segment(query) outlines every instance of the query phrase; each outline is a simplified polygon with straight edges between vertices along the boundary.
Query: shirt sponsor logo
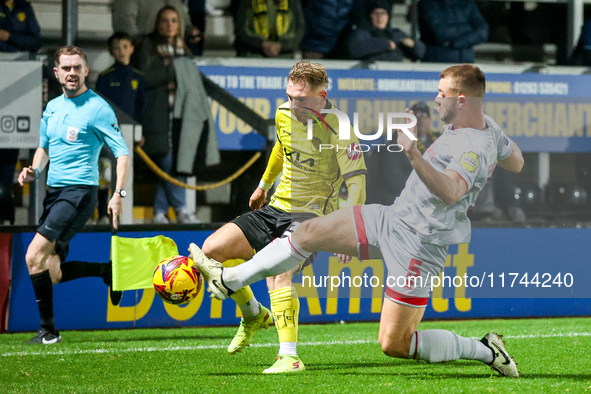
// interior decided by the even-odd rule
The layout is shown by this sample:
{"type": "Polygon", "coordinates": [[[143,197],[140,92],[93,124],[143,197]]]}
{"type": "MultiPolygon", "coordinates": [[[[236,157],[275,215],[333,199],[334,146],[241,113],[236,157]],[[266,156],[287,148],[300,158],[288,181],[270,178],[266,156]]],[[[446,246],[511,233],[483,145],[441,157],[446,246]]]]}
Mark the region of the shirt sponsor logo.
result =
{"type": "Polygon", "coordinates": [[[69,125],[67,129],[66,140],[70,142],[74,142],[77,141],[79,132],[79,130],[81,129],[70,126],[69,125]]]}
{"type": "Polygon", "coordinates": [[[461,155],[460,162],[461,166],[467,170],[468,171],[474,173],[479,166],[479,157],[476,153],[472,152],[467,152],[461,155]]]}
{"type": "Polygon", "coordinates": [[[322,142],[320,138],[316,137],[315,136],[312,140],[312,144],[315,150],[318,150],[322,142]]]}

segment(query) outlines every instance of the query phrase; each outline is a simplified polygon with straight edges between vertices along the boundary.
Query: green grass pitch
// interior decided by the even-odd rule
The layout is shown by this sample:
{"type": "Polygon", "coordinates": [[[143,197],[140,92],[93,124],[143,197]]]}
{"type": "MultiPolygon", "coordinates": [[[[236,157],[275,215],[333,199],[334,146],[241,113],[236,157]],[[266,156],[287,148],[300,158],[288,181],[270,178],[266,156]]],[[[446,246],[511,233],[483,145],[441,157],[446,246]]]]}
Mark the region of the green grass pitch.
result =
{"type": "Polygon", "coordinates": [[[256,335],[253,346],[237,356],[229,356],[225,350],[235,331],[235,327],[205,328],[115,330],[108,331],[62,332],[63,343],[49,346],[25,344],[33,333],[0,334],[0,392],[5,393],[289,393],[403,393],[476,392],[480,393],[541,392],[591,392],[591,318],[566,319],[488,320],[423,322],[418,329],[442,328],[467,336],[479,338],[491,330],[503,334],[509,352],[519,364],[522,378],[514,379],[501,377],[483,363],[462,360],[443,364],[430,364],[408,360],[393,359],[383,355],[377,341],[378,323],[355,323],[300,326],[298,352],[307,368],[306,372],[279,376],[262,375],[262,370],[271,365],[278,349],[276,330],[271,328],[256,335]]]}

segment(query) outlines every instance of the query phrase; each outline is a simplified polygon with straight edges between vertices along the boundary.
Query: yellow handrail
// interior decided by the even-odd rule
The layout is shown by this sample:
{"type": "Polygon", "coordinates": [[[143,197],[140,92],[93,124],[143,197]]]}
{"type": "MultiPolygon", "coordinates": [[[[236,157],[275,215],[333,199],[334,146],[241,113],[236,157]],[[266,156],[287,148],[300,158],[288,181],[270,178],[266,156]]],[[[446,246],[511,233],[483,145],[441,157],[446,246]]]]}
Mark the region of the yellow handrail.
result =
{"type": "Polygon", "coordinates": [[[189,189],[200,191],[215,189],[231,182],[244,173],[263,153],[258,152],[252,156],[246,164],[245,164],[233,174],[221,181],[211,184],[200,186],[202,185],[190,185],[180,181],[171,176],[158,167],[150,158],[140,146],[135,147],[135,151],[144,161],[150,169],[163,179],[177,186],[189,189]]]}

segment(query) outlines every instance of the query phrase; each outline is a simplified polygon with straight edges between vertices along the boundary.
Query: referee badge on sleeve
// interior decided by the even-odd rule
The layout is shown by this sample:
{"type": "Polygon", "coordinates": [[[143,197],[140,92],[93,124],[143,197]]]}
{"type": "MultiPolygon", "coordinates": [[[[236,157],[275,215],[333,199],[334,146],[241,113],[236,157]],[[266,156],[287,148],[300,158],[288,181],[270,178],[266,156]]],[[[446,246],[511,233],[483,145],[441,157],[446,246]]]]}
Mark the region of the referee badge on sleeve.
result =
{"type": "Polygon", "coordinates": [[[66,140],[70,142],[74,142],[77,141],[79,132],[80,129],[75,127],[69,126],[67,128],[66,140]]]}

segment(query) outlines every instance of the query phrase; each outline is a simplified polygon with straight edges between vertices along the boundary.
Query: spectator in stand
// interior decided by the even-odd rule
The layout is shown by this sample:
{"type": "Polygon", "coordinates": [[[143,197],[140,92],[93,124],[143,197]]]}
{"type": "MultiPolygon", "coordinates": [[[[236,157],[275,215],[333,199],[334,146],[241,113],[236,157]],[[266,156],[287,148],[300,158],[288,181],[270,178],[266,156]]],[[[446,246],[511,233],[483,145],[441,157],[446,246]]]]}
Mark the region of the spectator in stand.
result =
{"type": "Polygon", "coordinates": [[[96,83],[96,91],[111,101],[127,114],[135,120],[141,123],[141,117],[144,101],[144,77],[142,73],[131,65],[131,57],[135,49],[132,38],[128,33],[116,32],[108,40],[109,52],[116,62],[109,68],[102,72],[99,76],[96,83]]]}
{"type": "MultiPolygon", "coordinates": [[[[171,6],[164,6],[158,13],[156,18],[153,32],[144,38],[137,52],[135,64],[144,74],[146,89],[146,97],[143,115],[143,132],[145,139],[144,149],[166,173],[173,175],[172,136],[177,123],[171,120],[177,91],[177,82],[175,70],[173,63],[175,57],[186,56],[190,53],[182,38],[181,18],[177,10],[171,6]]],[[[196,219],[193,213],[187,210],[185,189],[162,180],[157,185],[154,207],[154,222],[158,224],[165,224],[170,222],[166,215],[170,206],[174,207],[179,223],[195,223],[196,219]]],[[[184,182],[187,178],[176,176],[177,179],[184,182]]]]}
{"type": "Polygon", "coordinates": [[[420,152],[424,153],[441,134],[431,129],[430,109],[425,102],[420,101],[413,105],[411,109],[417,118],[417,146],[420,152]]]}
{"type": "MultiPolygon", "coordinates": [[[[132,67],[130,63],[134,48],[131,36],[121,32],[115,32],[108,40],[109,53],[114,57],[115,63],[100,74],[96,83],[95,91],[118,107],[136,121],[141,123],[141,117],[144,101],[144,81],[143,74],[138,70],[132,67]]],[[[99,160],[100,173],[98,196],[98,224],[109,224],[107,211],[109,192],[109,182],[105,180],[110,174],[103,178],[104,173],[110,171],[112,159],[110,151],[107,147],[103,145],[99,160]]]]}
{"type": "Polygon", "coordinates": [[[386,0],[377,0],[369,3],[367,10],[368,18],[369,23],[360,23],[352,32],[348,41],[348,46],[350,58],[368,61],[402,61],[405,57],[413,61],[421,59],[425,52],[425,46],[422,42],[414,40],[401,30],[389,26],[392,5],[386,0]]]}
{"type": "Polygon", "coordinates": [[[29,2],[22,0],[0,0],[0,52],[16,52],[23,51],[34,52],[38,51],[42,44],[42,40],[39,26],[32,7],[29,2]]]}
{"type": "Polygon", "coordinates": [[[577,44],[569,60],[569,65],[586,66],[591,66],[591,18],[584,23],[581,29],[581,33],[577,44]]]}
{"type": "Polygon", "coordinates": [[[305,22],[300,0],[240,0],[234,16],[235,36],[235,46],[238,56],[242,57],[293,58],[303,36],[305,28],[305,22]]]}
{"type": "Polygon", "coordinates": [[[206,14],[206,0],[188,0],[187,2],[189,15],[192,25],[196,27],[201,34],[199,34],[200,39],[194,44],[188,44],[194,55],[201,56],[203,52],[204,44],[204,34],[205,30],[206,14]]]}
{"type": "Polygon", "coordinates": [[[346,41],[351,31],[353,25],[358,24],[365,14],[365,0],[303,0],[302,2],[306,24],[306,28],[301,47],[304,58],[310,59],[333,58],[344,58],[347,56],[346,45],[346,41]]]}
{"type": "Polygon", "coordinates": [[[113,3],[112,23],[114,32],[124,32],[128,34],[139,44],[139,39],[151,33],[158,13],[164,6],[168,5],[174,7],[180,15],[181,22],[181,37],[185,37],[186,44],[192,54],[200,55],[199,44],[202,37],[202,32],[192,25],[187,6],[183,0],[116,0],[113,3]]]}
{"type": "Polygon", "coordinates": [[[488,26],[475,4],[472,0],[420,0],[418,6],[419,24],[421,39],[427,46],[426,52],[423,61],[430,62],[455,63],[475,63],[475,57],[473,46],[488,41],[488,26]]]}
{"type": "MultiPolygon", "coordinates": [[[[0,0],[0,52],[35,52],[42,46],[42,41],[39,27],[32,7],[29,2],[22,0],[0,0]]],[[[6,201],[3,202],[10,211],[7,215],[14,219],[14,205],[11,189],[13,182],[15,169],[19,153],[19,149],[0,149],[0,182],[6,194],[5,197],[6,201]]]]}

